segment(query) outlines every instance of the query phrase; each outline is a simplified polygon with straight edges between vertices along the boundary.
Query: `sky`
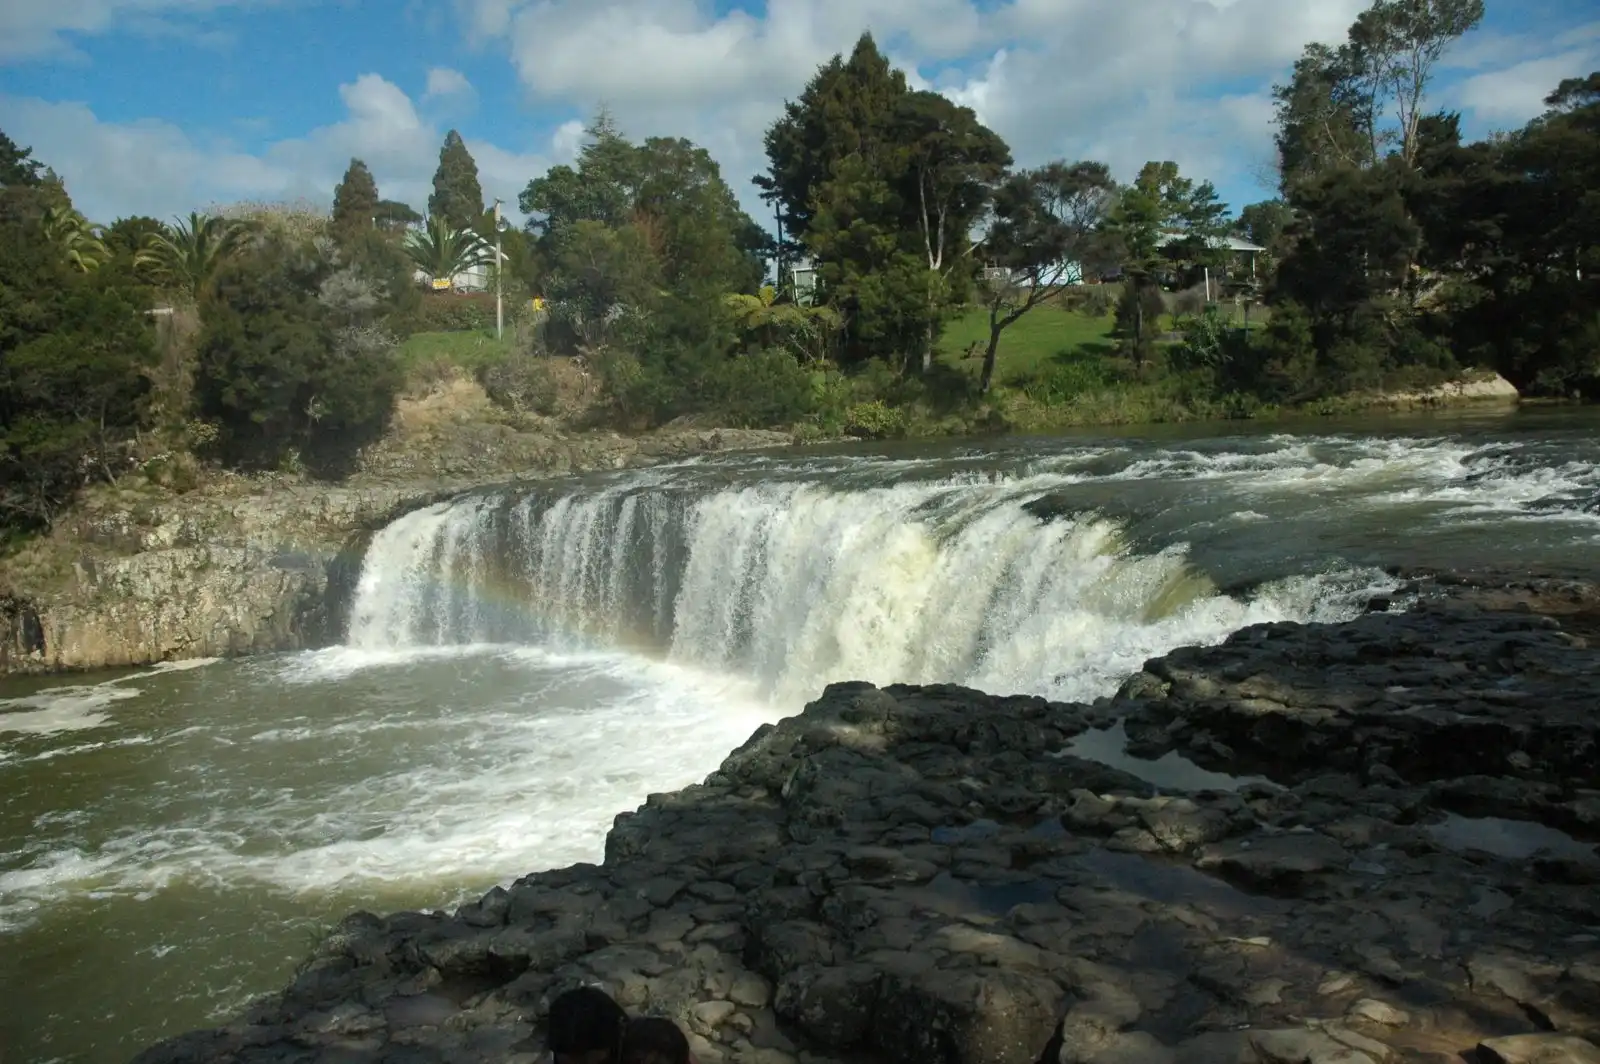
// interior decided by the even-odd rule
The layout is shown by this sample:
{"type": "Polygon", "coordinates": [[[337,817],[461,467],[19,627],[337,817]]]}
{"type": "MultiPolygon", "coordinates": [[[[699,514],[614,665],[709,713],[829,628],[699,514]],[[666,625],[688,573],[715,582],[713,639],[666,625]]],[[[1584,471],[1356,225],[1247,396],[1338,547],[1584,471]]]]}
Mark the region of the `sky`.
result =
{"type": "MultiPolygon", "coordinates": [[[[1211,179],[1234,210],[1272,195],[1271,89],[1310,41],[1336,42],[1368,0],[433,0],[0,0],[0,128],[61,175],[80,210],[97,223],[136,213],[168,218],[218,202],[303,199],[326,205],[352,156],[368,162],[384,195],[424,209],[444,133],[458,128],[478,163],[486,196],[504,198],[514,219],[517,194],[550,165],[573,161],[586,120],[604,103],[630,137],[682,135],[708,148],[752,215],[768,221],[749,179],[763,169],[762,133],[820,65],[868,29],[917,88],[933,88],[970,107],[1010,143],[1019,166],[1059,159],[1102,159],[1125,181],[1148,159],[1173,159],[1187,175],[1211,179]]],[[[1445,56],[1430,103],[1461,112],[1469,136],[1518,126],[1542,110],[1541,99],[1562,79],[1600,69],[1600,11],[1588,0],[1488,0],[1486,22],[1445,56]]]]}

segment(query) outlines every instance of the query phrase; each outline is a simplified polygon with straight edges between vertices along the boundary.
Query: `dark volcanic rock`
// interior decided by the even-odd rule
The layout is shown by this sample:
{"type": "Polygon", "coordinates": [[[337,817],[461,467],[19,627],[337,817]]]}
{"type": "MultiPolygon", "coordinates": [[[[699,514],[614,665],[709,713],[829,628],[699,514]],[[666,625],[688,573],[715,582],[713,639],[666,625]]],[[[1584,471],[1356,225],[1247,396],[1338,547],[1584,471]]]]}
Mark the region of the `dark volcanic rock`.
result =
{"type": "Polygon", "coordinates": [[[1345,625],[1269,624],[1242,630],[1217,647],[1183,649],[1154,662],[1125,686],[1118,702],[1133,746],[1145,755],[1179,748],[1204,765],[1294,781],[1329,772],[1346,772],[1377,782],[1427,783],[1473,777],[1504,777],[1520,795],[1496,795],[1490,805],[1600,787],[1600,649],[1563,630],[1556,620],[1536,613],[1488,612],[1451,600],[1424,603],[1408,614],[1370,614],[1345,625]],[[1224,765],[1216,751],[1221,743],[1233,761],[1224,765]]]}
{"type": "Polygon", "coordinates": [[[603,862],[534,874],[446,915],[352,915],[321,945],[290,986],[223,1029],[186,1035],[146,1051],[140,1062],[536,1061],[549,1000],[570,986],[599,982],[630,1010],[670,1016],[687,1030],[700,1062],[1091,1062],[1395,1064],[1405,1060],[1591,1061],[1600,1031],[1600,802],[1595,763],[1596,653],[1535,615],[1427,605],[1412,614],[1372,613],[1347,626],[1251,628],[1220,647],[1171,654],[1097,708],[960,690],[835,684],[801,714],[760,731],[705,781],[616,817],[603,862]],[[1071,737],[1121,715],[1142,751],[1186,750],[1222,769],[1220,747],[1279,784],[1242,782],[1233,790],[1167,794],[1124,772],[1066,754],[1071,737]],[[1485,807],[1523,822],[1472,821],[1485,807]]]}

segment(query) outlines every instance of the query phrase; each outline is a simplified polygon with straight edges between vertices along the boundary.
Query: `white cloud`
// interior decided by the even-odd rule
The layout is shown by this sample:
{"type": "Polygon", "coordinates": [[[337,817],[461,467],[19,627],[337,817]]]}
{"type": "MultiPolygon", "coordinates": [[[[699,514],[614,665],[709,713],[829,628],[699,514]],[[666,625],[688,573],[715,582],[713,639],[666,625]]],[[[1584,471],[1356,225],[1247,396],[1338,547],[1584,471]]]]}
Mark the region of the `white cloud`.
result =
{"type": "Polygon", "coordinates": [[[459,71],[446,67],[432,67],[427,73],[425,96],[429,98],[460,96],[471,94],[474,88],[468,79],[459,71]]]}
{"type": "MultiPolygon", "coordinates": [[[[339,88],[347,117],[299,138],[280,140],[253,154],[235,151],[220,143],[195,140],[170,123],[155,121],[117,123],[101,121],[86,104],[0,96],[8,134],[61,174],[78,207],[97,221],[135,213],[167,217],[218,202],[246,199],[308,199],[327,204],[351,157],[364,159],[378,179],[381,194],[424,210],[444,131],[424,121],[405,92],[377,74],[365,74],[339,88]]],[[[469,138],[486,197],[506,199],[515,218],[516,194],[549,166],[550,147],[521,152],[469,138]]]]}
{"type": "Polygon", "coordinates": [[[563,123],[552,136],[552,149],[557,162],[571,164],[575,162],[585,136],[585,122],[574,119],[563,123]]]}
{"type": "Polygon", "coordinates": [[[0,0],[0,62],[58,55],[71,52],[70,35],[103,33],[115,25],[131,23],[148,31],[171,30],[170,18],[203,14],[218,8],[271,0],[0,0]]]}
{"type": "Polygon", "coordinates": [[[1600,47],[1590,46],[1518,63],[1512,66],[1475,75],[1458,84],[1449,95],[1457,106],[1471,109],[1479,119],[1508,128],[1522,125],[1545,110],[1544,100],[1564,78],[1583,76],[1600,66],[1600,47]]]}
{"type": "Polygon", "coordinates": [[[762,168],[762,134],[787,98],[796,97],[818,66],[868,29],[916,87],[932,85],[974,110],[1009,141],[1020,164],[1032,165],[1053,157],[1102,158],[1126,179],[1150,158],[1173,158],[1189,172],[1238,185],[1271,159],[1270,105],[1262,94],[1311,40],[1337,40],[1368,0],[1123,0],[1115,4],[1090,4],[1077,0],[1012,0],[997,7],[972,0],[769,0],[762,18],[739,10],[717,17],[700,0],[457,0],[474,34],[501,34],[531,99],[587,110],[604,100],[631,136],[667,133],[689,136],[710,149],[750,210],[758,205],[747,179],[762,168]],[[1219,103],[1218,85],[1234,94],[1219,103]]]}
{"type": "MultiPolygon", "coordinates": [[[[605,102],[630,136],[683,135],[708,148],[753,215],[767,217],[748,180],[764,167],[763,132],[824,61],[869,29],[914,86],[934,86],[975,111],[1008,140],[1022,166],[1057,157],[1103,159],[1125,180],[1147,159],[1171,159],[1243,197],[1272,164],[1270,88],[1310,40],[1337,41],[1368,0],[781,0],[717,16],[708,0],[455,0],[455,10],[471,40],[504,49],[533,110],[564,123],[544,143],[514,148],[470,142],[489,193],[514,203],[516,193],[551,160],[571,161],[582,140],[583,119],[605,102]]],[[[339,121],[247,155],[159,123],[105,124],[84,104],[7,100],[6,129],[63,172],[92,213],[173,212],[220,197],[301,194],[325,199],[352,154],[371,165],[384,193],[423,206],[448,111],[471,105],[477,92],[458,69],[429,69],[425,89],[415,100],[383,77],[367,73],[340,88],[345,114],[339,121]]],[[[1530,117],[1559,79],[1600,66],[1600,22],[1559,33],[1475,34],[1453,51],[1436,100],[1498,125],[1530,117]]],[[[171,18],[229,4],[283,3],[291,0],[0,0],[0,57],[62,45],[62,34],[97,32],[136,18],[171,18]]],[[[508,120],[513,102],[495,100],[494,114],[508,120]]]]}

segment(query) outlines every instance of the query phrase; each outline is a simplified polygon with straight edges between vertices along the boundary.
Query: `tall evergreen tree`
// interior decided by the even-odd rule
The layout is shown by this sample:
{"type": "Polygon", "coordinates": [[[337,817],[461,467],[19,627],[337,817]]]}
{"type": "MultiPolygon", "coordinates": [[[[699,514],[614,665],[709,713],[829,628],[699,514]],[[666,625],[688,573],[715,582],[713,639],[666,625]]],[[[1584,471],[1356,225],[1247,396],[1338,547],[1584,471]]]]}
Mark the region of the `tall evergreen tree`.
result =
{"type": "Polygon", "coordinates": [[[387,232],[400,232],[412,225],[423,221],[423,216],[407,204],[396,200],[382,199],[376,204],[374,215],[377,226],[387,232]]]}
{"type": "Polygon", "coordinates": [[[476,164],[459,133],[453,129],[448,132],[441,150],[439,164],[433,179],[433,192],[428,201],[429,215],[446,217],[452,227],[458,229],[474,229],[480,225],[484,209],[484,199],[476,164]]]}
{"type": "Polygon", "coordinates": [[[40,172],[43,168],[41,163],[33,159],[31,149],[18,146],[9,136],[0,130],[0,188],[17,185],[24,186],[38,186],[42,180],[40,172]]]}
{"type": "Polygon", "coordinates": [[[336,237],[346,239],[356,236],[373,228],[380,201],[376,182],[366,164],[360,159],[352,158],[342,181],[335,189],[332,217],[332,229],[336,237]]]}
{"type": "Polygon", "coordinates": [[[807,254],[816,262],[820,295],[849,321],[845,357],[853,361],[880,354],[906,367],[929,367],[945,309],[963,295],[973,270],[969,233],[1011,159],[1006,144],[969,111],[933,94],[912,92],[903,72],[892,67],[869,34],[863,34],[848,58],[838,54],[820,70],[765,134],[769,171],[755,179],[764,199],[774,205],[785,237],[779,251],[807,254]]]}

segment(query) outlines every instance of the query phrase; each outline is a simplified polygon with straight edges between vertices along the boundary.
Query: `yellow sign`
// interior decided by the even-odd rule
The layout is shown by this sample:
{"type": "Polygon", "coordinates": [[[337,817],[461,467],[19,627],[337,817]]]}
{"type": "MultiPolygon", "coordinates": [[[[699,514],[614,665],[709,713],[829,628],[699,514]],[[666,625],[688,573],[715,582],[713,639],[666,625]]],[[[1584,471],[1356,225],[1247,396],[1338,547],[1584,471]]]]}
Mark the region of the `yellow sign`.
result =
{"type": "Polygon", "coordinates": [[[434,278],[431,282],[431,286],[433,290],[448,290],[452,287],[451,278],[434,278]]]}

